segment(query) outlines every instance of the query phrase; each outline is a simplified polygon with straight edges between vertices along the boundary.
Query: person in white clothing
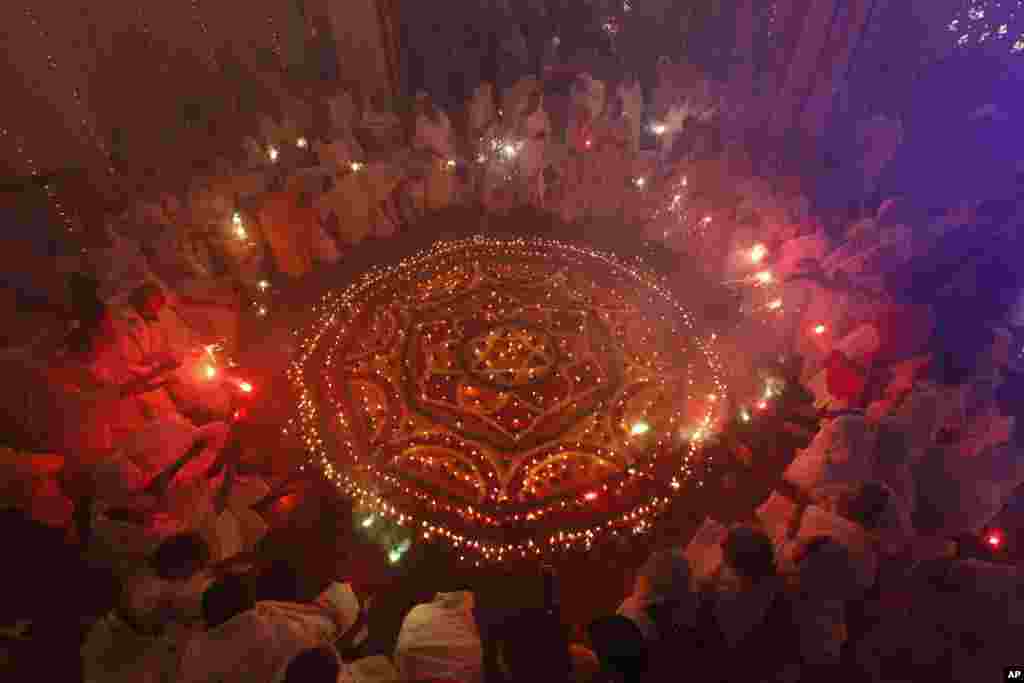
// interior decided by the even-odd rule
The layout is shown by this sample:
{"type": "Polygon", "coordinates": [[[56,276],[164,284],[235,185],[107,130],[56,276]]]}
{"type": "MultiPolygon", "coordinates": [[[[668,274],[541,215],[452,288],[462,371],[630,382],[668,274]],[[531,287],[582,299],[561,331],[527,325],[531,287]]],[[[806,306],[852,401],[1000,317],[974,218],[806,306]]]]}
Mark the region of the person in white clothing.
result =
{"type": "Polygon", "coordinates": [[[476,88],[468,106],[468,116],[470,140],[474,143],[480,138],[484,136],[488,128],[493,124],[497,117],[495,102],[494,87],[490,82],[482,82],[476,88]]]}
{"type": "Polygon", "coordinates": [[[518,154],[518,162],[520,181],[524,186],[527,202],[538,207],[542,205],[546,192],[544,174],[547,158],[547,148],[551,132],[551,124],[543,103],[543,95],[538,90],[529,98],[521,125],[522,147],[518,154]]]}
{"type": "Polygon", "coordinates": [[[450,119],[443,109],[437,106],[427,93],[420,92],[416,98],[416,118],[413,148],[427,150],[441,160],[453,159],[455,155],[455,135],[450,119]]]}
{"type": "Polygon", "coordinates": [[[473,610],[475,597],[471,592],[437,593],[433,602],[415,606],[405,618],[399,634],[395,652],[396,667],[404,680],[449,679],[467,683],[481,683],[483,679],[483,649],[473,610]]]}
{"type": "Polygon", "coordinates": [[[654,552],[638,572],[633,593],[625,599],[618,609],[618,614],[625,616],[635,622],[648,641],[669,635],[658,633],[656,622],[658,610],[663,608],[668,611],[669,623],[676,627],[692,627],[696,625],[697,597],[692,590],[690,568],[685,556],[679,549],[654,552]]]}
{"type": "Polygon", "coordinates": [[[192,637],[182,652],[180,681],[190,683],[217,681],[223,683],[261,681],[276,682],[284,680],[289,663],[300,653],[310,649],[328,647],[356,623],[358,616],[358,601],[337,598],[350,596],[351,588],[346,585],[334,584],[311,605],[288,601],[255,601],[253,593],[242,577],[230,575],[219,580],[207,590],[203,597],[203,612],[209,630],[192,637]]]}

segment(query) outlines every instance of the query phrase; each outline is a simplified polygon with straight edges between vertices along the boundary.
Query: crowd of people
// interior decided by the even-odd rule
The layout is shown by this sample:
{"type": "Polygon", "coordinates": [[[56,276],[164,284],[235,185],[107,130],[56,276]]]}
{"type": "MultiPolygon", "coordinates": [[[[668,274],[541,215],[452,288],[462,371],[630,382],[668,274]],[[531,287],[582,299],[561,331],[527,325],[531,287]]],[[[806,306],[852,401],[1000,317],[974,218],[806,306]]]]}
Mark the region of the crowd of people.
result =
{"type": "MultiPolygon", "coordinates": [[[[66,318],[76,323],[6,352],[4,499],[63,536],[90,568],[115,577],[117,597],[88,625],[81,651],[84,680],[221,681],[653,681],[686,675],[701,680],[982,680],[1012,661],[1019,626],[1017,566],[962,558],[963,540],[983,534],[1024,479],[1019,453],[1015,300],[1022,286],[1014,266],[1016,198],[930,213],[907,199],[862,201],[845,214],[815,214],[810,188],[779,155],[757,156],[731,136],[719,87],[692,68],[663,59],[648,103],[635,76],[605,83],[583,69],[520,79],[500,92],[482,82],[460,112],[446,111],[422,92],[409,112],[377,111],[343,93],[325,101],[292,101],[245,144],[245,163],[225,162],[181,197],[163,194],[111,219],[102,243],[74,265],[66,318]],[[596,229],[625,224],[643,226],[645,238],[676,259],[688,258],[716,279],[747,283],[751,260],[760,269],[738,294],[747,312],[785,308],[782,315],[750,315],[722,333],[732,387],[749,385],[756,354],[784,352],[803,361],[790,380],[804,384],[818,402],[817,431],[750,519],[729,526],[708,518],[687,546],[654,552],[617,612],[571,628],[563,623],[554,590],[542,607],[493,614],[470,591],[446,592],[408,612],[394,642],[381,643],[367,632],[374,604],[345,583],[304,580],[293,563],[262,561],[258,551],[272,524],[266,508],[283,490],[242,466],[238,414],[245,382],[219,381],[226,367],[211,360],[217,336],[235,337],[244,298],[260,316],[265,289],[342,260],[358,243],[417,229],[419,217],[460,203],[499,213],[523,205],[596,229]]],[[[898,123],[879,117],[864,128],[861,191],[870,191],[901,140],[898,123]]],[[[18,605],[11,620],[32,613],[18,605]]]]}

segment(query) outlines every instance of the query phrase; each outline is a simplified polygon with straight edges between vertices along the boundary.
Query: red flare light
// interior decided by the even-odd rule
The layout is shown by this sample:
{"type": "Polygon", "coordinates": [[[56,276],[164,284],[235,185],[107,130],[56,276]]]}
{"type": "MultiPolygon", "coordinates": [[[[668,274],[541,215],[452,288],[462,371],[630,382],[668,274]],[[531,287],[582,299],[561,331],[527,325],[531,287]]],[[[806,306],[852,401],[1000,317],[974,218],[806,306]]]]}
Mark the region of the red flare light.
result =
{"type": "Polygon", "coordinates": [[[814,334],[821,335],[825,333],[827,329],[824,324],[817,324],[813,329],[814,334]]]}
{"type": "Polygon", "coordinates": [[[584,495],[584,499],[588,501],[592,501],[597,499],[598,495],[596,492],[589,492],[584,495]]]}
{"type": "Polygon", "coordinates": [[[232,416],[232,420],[237,422],[243,419],[247,416],[247,411],[243,408],[239,408],[234,411],[232,416]]]}
{"type": "Polygon", "coordinates": [[[994,530],[987,533],[985,537],[985,542],[991,549],[995,550],[1001,548],[1004,540],[1002,532],[998,530],[994,530]]]}
{"type": "Polygon", "coordinates": [[[251,393],[253,390],[253,385],[246,381],[238,381],[238,387],[242,392],[247,393],[251,393]]]}

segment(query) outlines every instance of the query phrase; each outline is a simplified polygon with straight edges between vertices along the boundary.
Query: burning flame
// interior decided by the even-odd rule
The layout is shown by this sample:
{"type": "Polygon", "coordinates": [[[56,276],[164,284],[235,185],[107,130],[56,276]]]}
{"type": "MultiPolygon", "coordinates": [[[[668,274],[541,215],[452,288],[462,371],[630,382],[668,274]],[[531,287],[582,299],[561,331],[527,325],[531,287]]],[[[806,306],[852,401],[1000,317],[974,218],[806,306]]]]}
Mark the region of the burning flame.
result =
{"type": "Polygon", "coordinates": [[[758,264],[767,256],[767,248],[762,244],[755,244],[750,251],[750,259],[753,264],[758,264]]]}

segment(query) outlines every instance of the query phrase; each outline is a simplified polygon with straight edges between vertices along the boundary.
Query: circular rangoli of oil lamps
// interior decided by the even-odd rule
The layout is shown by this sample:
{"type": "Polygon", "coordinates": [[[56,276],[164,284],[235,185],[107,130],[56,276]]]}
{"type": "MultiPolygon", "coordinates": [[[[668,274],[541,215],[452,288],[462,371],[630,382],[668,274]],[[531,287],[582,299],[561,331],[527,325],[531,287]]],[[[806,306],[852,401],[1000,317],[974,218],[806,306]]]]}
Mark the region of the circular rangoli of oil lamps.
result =
{"type": "Polygon", "coordinates": [[[702,439],[714,430],[726,392],[712,339],[696,329],[690,315],[654,275],[600,252],[552,241],[475,239],[442,243],[387,270],[373,271],[344,291],[325,295],[289,374],[298,393],[297,427],[316,465],[363,508],[410,527],[418,537],[445,539],[465,558],[504,559],[593,544],[606,534],[641,533],[696,476],[691,457],[702,439]]]}

